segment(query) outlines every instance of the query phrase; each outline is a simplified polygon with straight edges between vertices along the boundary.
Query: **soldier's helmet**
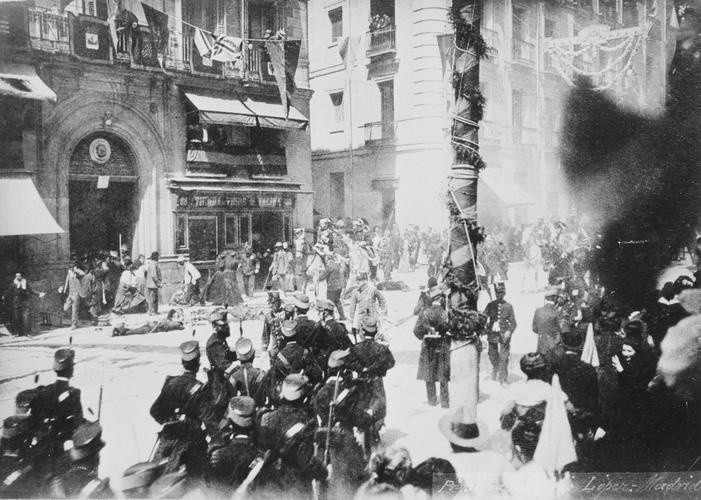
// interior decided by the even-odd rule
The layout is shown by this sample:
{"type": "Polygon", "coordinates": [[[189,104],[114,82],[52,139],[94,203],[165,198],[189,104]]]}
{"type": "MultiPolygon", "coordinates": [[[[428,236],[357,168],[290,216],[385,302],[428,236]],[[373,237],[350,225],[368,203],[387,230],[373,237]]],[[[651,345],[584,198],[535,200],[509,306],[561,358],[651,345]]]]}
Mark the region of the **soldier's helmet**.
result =
{"type": "Polygon", "coordinates": [[[227,323],[227,311],[224,309],[217,309],[210,314],[210,320],[212,324],[217,325],[223,325],[227,323]]]}
{"type": "Polygon", "coordinates": [[[494,292],[497,293],[506,293],[505,284],[504,282],[500,282],[495,284],[494,285],[494,292]]]}
{"type": "Polygon", "coordinates": [[[306,393],[307,385],[309,380],[306,376],[299,374],[292,374],[287,376],[283,382],[280,393],[280,397],[288,401],[295,401],[301,399],[306,393]]]}
{"type": "Polygon", "coordinates": [[[345,359],[350,353],[350,349],[344,350],[336,350],[331,352],[328,359],[327,364],[329,368],[337,368],[345,364],[345,359]]]}
{"type": "Polygon", "coordinates": [[[30,413],[30,409],[31,403],[38,393],[38,389],[27,389],[19,392],[15,399],[15,411],[16,415],[26,415],[30,413]]]}
{"type": "Polygon", "coordinates": [[[324,311],[333,313],[334,311],[334,304],[330,301],[323,299],[318,299],[316,303],[316,306],[319,311],[324,311]]]}
{"type": "Polygon", "coordinates": [[[74,431],[72,436],[73,446],[70,450],[70,456],[72,461],[78,461],[99,452],[105,444],[101,439],[102,433],[102,428],[98,422],[87,422],[82,424],[74,431]]]}
{"type": "Polygon", "coordinates": [[[232,398],[229,403],[228,412],[229,419],[235,424],[240,427],[245,428],[253,426],[256,409],[256,405],[253,398],[246,396],[237,396],[232,398]]]}
{"type": "Polygon", "coordinates": [[[180,345],[181,359],[183,362],[187,362],[192,361],[200,357],[200,353],[199,342],[193,340],[185,342],[180,345]]]}
{"type": "Polygon", "coordinates": [[[246,362],[252,360],[255,355],[255,350],[252,342],[250,338],[244,337],[240,337],[236,342],[234,348],[238,360],[242,362],[246,362]]]}
{"type": "Polygon", "coordinates": [[[75,354],[75,350],[67,348],[63,348],[57,350],[54,355],[53,368],[54,371],[61,371],[73,368],[74,364],[75,354]]]}

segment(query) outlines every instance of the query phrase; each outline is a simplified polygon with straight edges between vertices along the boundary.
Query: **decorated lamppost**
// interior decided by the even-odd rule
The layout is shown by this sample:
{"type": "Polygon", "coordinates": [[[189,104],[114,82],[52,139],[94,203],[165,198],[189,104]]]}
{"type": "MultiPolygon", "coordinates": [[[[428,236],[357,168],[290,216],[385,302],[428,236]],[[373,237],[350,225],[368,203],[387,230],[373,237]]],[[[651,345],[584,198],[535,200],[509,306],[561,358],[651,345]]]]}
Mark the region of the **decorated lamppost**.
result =
{"type": "Polygon", "coordinates": [[[480,335],[483,331],[486,323],[484,316],[477,311],[477,300],[480,287],[476,270],[476,245],[484,239],[484,233],[477,223],[477,188],[478,174],[485,166],[479,154],[478,132],[485,102],[479,87],[479,61],[487,55],[488,48],[480,33],[481,0],[454,0],[449,15],[453,30],[453,45],[448,52],[450,58],[447,62],[452,73],[453,103],[451,118],[451,137],[452,161],[448,181],[448,203],[450,214],[450,258],[445,281],[450,290],[449,303],[450,331],[452,336],[451,351],[451,406],[461,409],[454,431],[465,439],[477,439],[480,431],[477,425],[477,406],[479,391],[479,363],[480,335]]]}

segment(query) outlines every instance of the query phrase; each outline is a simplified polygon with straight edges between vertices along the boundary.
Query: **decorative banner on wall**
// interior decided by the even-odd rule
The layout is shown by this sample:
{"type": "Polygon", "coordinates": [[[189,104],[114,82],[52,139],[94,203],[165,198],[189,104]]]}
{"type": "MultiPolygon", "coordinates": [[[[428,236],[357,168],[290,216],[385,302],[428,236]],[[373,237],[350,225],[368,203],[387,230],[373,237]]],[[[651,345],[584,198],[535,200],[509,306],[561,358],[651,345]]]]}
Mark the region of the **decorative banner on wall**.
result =
{"type": "Polygon", "coordinates": [[[96,60],[111,61],[112,56],[110,31],[107,22],[92,17],[84,16],[76,16],[69,12],[69,23],[72,34],[71,38],[72,42],[71,53],[79,59],[88,60],[96,60]]]}

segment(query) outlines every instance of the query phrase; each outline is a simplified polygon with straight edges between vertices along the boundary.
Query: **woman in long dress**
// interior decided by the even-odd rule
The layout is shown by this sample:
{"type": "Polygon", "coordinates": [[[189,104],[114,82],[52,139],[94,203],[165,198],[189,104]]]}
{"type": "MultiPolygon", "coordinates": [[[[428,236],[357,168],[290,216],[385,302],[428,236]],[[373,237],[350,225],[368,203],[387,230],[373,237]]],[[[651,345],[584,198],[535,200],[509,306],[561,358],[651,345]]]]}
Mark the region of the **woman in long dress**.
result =
{"type": "Polygon", "coordinates": [[[145,298],[143,294],[139,292],[138,287],[137,278],[135,273],[137,266],[129,260],[125,260],[126,269],[122,272],[116,294],[114,307],[112,311],[118,314],[122,314],[138,312],[138,308],[145,303],[145,298]]]}

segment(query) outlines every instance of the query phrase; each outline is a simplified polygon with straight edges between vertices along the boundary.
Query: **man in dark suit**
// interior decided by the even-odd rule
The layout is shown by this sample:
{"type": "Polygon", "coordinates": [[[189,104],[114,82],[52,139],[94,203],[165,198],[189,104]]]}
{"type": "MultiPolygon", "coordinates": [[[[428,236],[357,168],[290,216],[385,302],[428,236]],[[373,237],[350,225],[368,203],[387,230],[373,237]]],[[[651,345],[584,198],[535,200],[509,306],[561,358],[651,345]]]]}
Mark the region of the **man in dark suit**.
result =
{"type": "Polygon", "coordinates": [[[334,253],[329,252],[326,256],[325,263],[325,268],[319,277],[319,281],[327,281],[327,286],[326,299],[332,302],[338,310],[339,314],[339,318],[342,322],[346,320],[345,314],[342,303],[341,295],[344,287],[342,270],[341,265],[336,258],[334,253]]]}
{"type": "Polygon", "coordinates": [[[555,287],[550,287],[546,290],[545,297],[545,305],[535,310],[532,327],[533,331],[538,337],[537,352],[543,354],[548,361],[550,366],[555,366],[563,351],[561,342],[560,313],[556,306],[558,291],[555,287]]]}
{"type": "Polygon", "coordinates": [[[485,309],[484,313],[488,318],[488,338],[489,348],[488,355],[493,368],[492,373],[492,380],[498,380],[503,385],[507,384],[508,372],[508,364],[510,353],[510,342],[517,325],[514,310],[512,305],[504,300],[505,294],[505,283],[498,283],[494,285],[496,300],[489,303],[485,309]]]}
{"type": "Polygon", "coordinates": [[[159,257],[159,252],[152,252],[151,256],[146,262],[146,296],[148,307],[148,312],[150,316],[158,313],[159,297],[159,289],[162,285],[162,280],[160,267],[158,263],[159,257]]]}

